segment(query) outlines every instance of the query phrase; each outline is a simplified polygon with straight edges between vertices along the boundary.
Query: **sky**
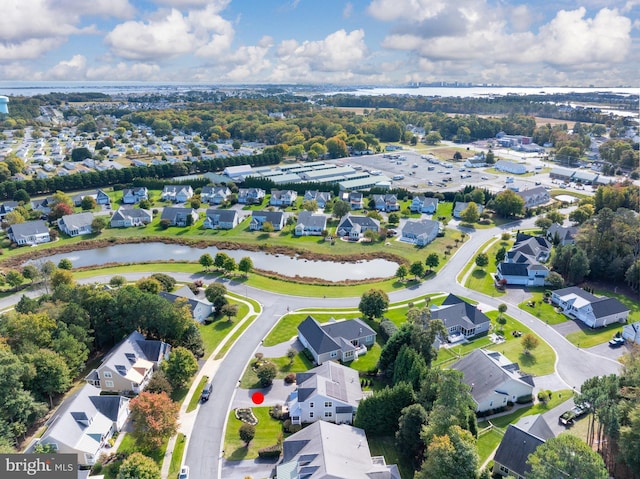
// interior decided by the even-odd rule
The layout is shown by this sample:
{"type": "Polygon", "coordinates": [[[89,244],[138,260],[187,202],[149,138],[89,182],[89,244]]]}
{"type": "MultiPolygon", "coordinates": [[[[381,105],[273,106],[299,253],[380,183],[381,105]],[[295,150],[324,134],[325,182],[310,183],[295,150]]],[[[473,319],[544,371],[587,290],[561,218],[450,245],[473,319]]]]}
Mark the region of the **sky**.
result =
{"type": "Polygon", "coordinates": [[[273,83],[364,85],[397,85],[443,81],[482,84],[545,86],[640,86],[640,0],[310,0],[2,0],[0,18],[0,81],[132,81],[226,83],[232,84],[273,83]]]}

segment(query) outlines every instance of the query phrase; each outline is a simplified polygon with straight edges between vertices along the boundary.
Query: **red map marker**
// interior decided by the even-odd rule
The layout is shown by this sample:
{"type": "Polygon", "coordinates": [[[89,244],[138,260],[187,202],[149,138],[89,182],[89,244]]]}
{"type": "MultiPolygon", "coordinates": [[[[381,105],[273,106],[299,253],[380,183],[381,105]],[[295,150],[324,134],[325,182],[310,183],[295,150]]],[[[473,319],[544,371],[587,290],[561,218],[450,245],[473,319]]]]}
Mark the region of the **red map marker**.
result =
{"type": "Polygon", "coordinates": [[[263,403],[264,399],[264,394],[260,392],[255,392],[252,396],[252,400],[254,404],[258,405],[263,403]]]}

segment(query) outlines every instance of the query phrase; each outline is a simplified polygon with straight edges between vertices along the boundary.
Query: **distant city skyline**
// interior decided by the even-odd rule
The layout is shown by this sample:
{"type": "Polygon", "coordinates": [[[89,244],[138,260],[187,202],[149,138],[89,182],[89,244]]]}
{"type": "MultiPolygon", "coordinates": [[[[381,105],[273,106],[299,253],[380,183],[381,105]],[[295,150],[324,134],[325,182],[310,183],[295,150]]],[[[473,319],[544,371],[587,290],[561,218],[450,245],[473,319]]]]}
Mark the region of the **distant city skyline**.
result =
{"type": "Polygon", "coordinates": [[[640,0],[584,0],[579,3],[567,0],[456,0],[131,0],[5,0],[0,18],[0,81],[124,81],[234,83],[283,83],[369,85],[427,84],[435,82],[541,86],[546,85],[611,87],[640,85],[640,0]]]}

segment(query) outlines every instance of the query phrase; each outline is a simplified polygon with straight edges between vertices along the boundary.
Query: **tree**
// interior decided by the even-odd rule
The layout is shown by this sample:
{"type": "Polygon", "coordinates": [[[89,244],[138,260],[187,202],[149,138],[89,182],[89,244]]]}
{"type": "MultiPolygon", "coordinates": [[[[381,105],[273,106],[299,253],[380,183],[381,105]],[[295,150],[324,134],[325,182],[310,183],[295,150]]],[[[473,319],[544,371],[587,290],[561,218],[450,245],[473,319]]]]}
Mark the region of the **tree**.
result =
{"type": "Polygon", "coordinates": [[[291,366],[293,363],[294,358],[295,358],[298,353],[298,351],[294,348],[292,347],[287,350],[287,356],[289,360],[289,365],[291,366]]]}
{"type": "Polygon", "coordinates": [[[460,218],[466,223],[474,223],[478,221],[480,217],[479,210],[475,202],[469,202],[467,207],[460,214],[460,218]]]}
{"type": "Polygon", "coordinates": [[[166,375],[162,369],[158,369],[153,375],[146,387],[144,391],[151,393],[159,393],[163,392],[170,396],[173,390],[173,388],[166,375]]]}
{"type": "Polygon", "coordinates": [[[544,217],[538,217],[535,222],[535,226],[542,230],[542,231],[546,233],[546,231],[550,228],[553,223],[550,218],[544,217]]]}
{"type": "Polygon", "coordinates": [[[488,255],[485,253],[480,253],[476,256],[475,261],[476,265],[480,268],[482,268],[486,267],[489,263],[488,255]]]}
{"type": "Polygon", "coordinates": [[[345,142],[339,136],[335,136],[328,139],[325,143],[326,148],[328,153],[331,158],[340,158],[348,156],[348,148],[345,142]]]}
{"type": "Polygon", "coordinates": [[[398,268],[395,275],[397,277],[403,282],[405,278],[408,274],[408,270],[406,266],[407,265],[401,264],[398,268]]]}
{"type": "Polygon", "coordinates": [[[50,212],[48,216],[49,221],[53,222],[65,216],[73,214],[73,207],[65,203],[57,203],[52,207],[50,212]]]}
{"type": "Polygon", "coordinates": [[[552,289],[558,289],[564,287],[564,280],[561,275],[554,271],[550,271],[545,280],[545,284],[549,286],[552,289]]]}
{"type": "Polygon", "coordinates": [[[508,308],[507,304],[503,303],[502,303],[498,305],[499,316],[502,317],[506,312],[508,308]]]}
{"type": "Polygon", "coordinates": [[[304,200],[301,205],[301,208],[306,211],[315,212],[318,208],[318,204],[316,200],[304,200]]]}
{"type": "Polygon", "coordinates": [[[388,387],[375,392],[372,396],[364,399],[359,403],[354,422],[354,426],[364,429],[368,435],[378,436],[381,435],[388,435],[398,429],[399,423],[399,419],[403,409],[409,406],[415,402],[415,395],[411,386],[407,382],[402,382],[390,388],[388,387]]]}
{"type": "Polygon", "coordinates": [[[14,211],[11,211],[5,215],[3,220],[3,224],[9,225],[20,224],[26,222],[25,218],[21,212],[17,210],[12,210],[14,211]]]}
{"type": "Polygon", "coordinates": [[[340,200],[335,200],[332,211],[333,212],[333,216],[337,218],[341,218],[348,213],[351,209],[350,205],[348,202],[340,200]]]}
{"type": "Polygon", "coordinates": [[[392,212],[394,213],[389,213],[388,218],[388,222],[389,224],[398,225],[400,221],[400,216],[398,213],[392,212]]]}
{"type": "Polygon", "coordinates": [[[106,217],[102,216],[97,216],[92,220],[91,225],[92,232],[96,234],[100,234],[107,226],[108,224],[108,220],[106,217]]]}
{"type": "Polygon", "coordinates": [[[201,255],[199,259],[199,263],[203,268],[206,272],[207,271],[214,265],[214,261],[210,254],[206,253],[202,255],[201,255]]]}
{"type": "Polygon", "coordinates": [[[87,195],[82,198],[81,203],[81,207],[83,211],[93,210],[93,209],[97,207],[97,203],[95,198],[89,195],[87,195]]]}
{"type": "Polygon", "coordinates": [[[223,284],[217,283],[211,283],[205,290],[205,296],[214,306],[217,312],[220,312],[223,306],[227,304],[227,300],[225,296],[227,293],[227,289],[223,284]]]}
{"type": "Polygon", "coordinates": [[[523,214],[524,210],[524,199],[512,190],[507,189],[507,190],[497,194],[493,201],[494,205],[494,209],[496,212],[504,217],[510,217],[523,214]]]}
{"type": "Polygon", "coordinates": [[[71,260],[67,258],[62,258],[59,262],[57,266],[60,269],[68,270],[72,270],[73,269],[73,265],[71,260]]]}
{"type": "Polygon", "coordinates": [[[272,362],[266,361],[258,367],[256,371],[256,375],[258,376],[260,383],[262,387],[267,387],[271,385],[277,374],[277,367],[272,362]]]}
{"type": "Polygon", "coordinates": [[[584,205],[572,211],[569,215],[569,219],[578,225],[581,225],[589,219],[593,214],[593,208],[589,205],[584,205]]]}
{"type": "Polygon", "coordinates": [[[19,286],[24,282],[24,278],[22,274],[18,271],[14,270],[10,270],[6,272],[5,277],[6,282],[13,288],[15,289],[19,286]]]}
{"type": "Polygon", "coordinates": [[[427,412],[421,404],[412,404],[402,410],[398,425],[398,429],[395,436],[397,449],[400,453],[410,460],[415,468],[418,468],[423,459],[424,451],[424,444],[421,438],[421,433],[423,426],[427,424],[428,415],[427,412]]]}
{"type": "Polygon", "coordinates": [[[171,352],[168,359],[162,363],[163,370],[166,376],[173,388],[183,388],[188,384],[191,378],[198,370],[198,363],[192,352],[183,347],[174,347],[171,352]]]}
{"type": "Polygon", "coordinates": [[[175,286],[176,282],[175,278],[169,275],[162,273],[155,273],[151,275],[151,279],[152,278],[159,282],[163,291],[169,292],[173,290],[175,286]]]}
{"type": "Polygon", "coordinates": [[[434,145],[438,144],[442,141],[442,137],[440,133],[437,131],[433,131],[428,133],[425,137],[424,142],[429,145],[434,145]]]}
{"type": "Polygon", "coordinates": [[[40,279],[41,273],[39,269],[33,264],[26,264],[22,270],[22,274],[24,278],[29,280],[33,283],[40,279]]]}
{"type": "Polygon", "coordinates": [[[253,263],[251,258],[247,256],[241,258],[238,264],[238,270],[243,273],[244,276],[247,277],[249,273],[253,270],[253,263]]]}
{"type": "Polygon", "coordinates": [[[88,148],[84,147],[80,147],[72,149],[71,156],[72,161],[76,162],[83,161],[83,160],[88,158],[92,158],[92,154],[90,150],[88,148]]]}
{"type": "Polygon", "coordinates": [[[489,150],[485,156],[485,162],[490,165],[495,164],[495,155],[491,149],[489,149],[489,150]]]}
{"type": "Polygon", "coordinates": [[[120,275],[115,275],[110,279],[109,284],[111,286],[115,288],[118,288],[124,285],[127,281],[125,277],[120,275]]]}
{"type": "Polygon", "coordinates": [[[621,427],[620,430],[620,438],[618,442],[622,457],[628,466],[634,471],[640,471],[640,457],[638,453],[640,445],[640,404],[636,403],[629,413],[628,420],[628,424],[621,427]]]}
{"type": "Polygon", "coordinates": [[[479,460],[474,438],[469,431],[463,429],[456,425],[450,428],[445,435],[433,437],[429,442],[425,460],[420,471],[415,475],[416,479],[476,479],[479,465],[479,460]]]}
{"type": "Polygon", "coordinates": [[[162,290],[161,285],[159,281],[155,279],[150,277],[149,277],[139,279],[136,283],[136,287],[142,291],[152,294],[157,294],[162,290]]]}
{"type": "Polygon", "coordinates": [[[553,479],[565,477],[569,478],[592,479],[606,479],[608,475],[602,458],[578,437],[570,434],[565,433],[549,439],[532,453],[527,461],[531,466],[531,470],[527,477],[529,479],[553,479]]]}
{"type": "Polygon", "coordinates": [[[228,256],[225,260],[222,267],[226,274],[232,273],[237,267],[236,263],[234,258],[228,256]]]}
{"type": "Polygon", "coordinates": [[[233,317],[236,317],[238,312],[238,305],[236,304],[226,304],[221,308],[221,313],[225,316],[226,316],[228,321],[231,322],[233,317]]]}
{"type": "Polygon", "coordinates": [[[159,394],[143,391],[129,402],[130,416],[133,426],[133,435],[145,446],[154,449],[158,448],[163,444],[164,439],[176,433],[178,425],[178,417],[180,405],[172,401],[165,392],[159,394]]]}
{"type": "Polygon", "coordinates": [[[358,308],[364,316],[370,319],[377,317],[381,317],[388,308],[389,304],[389,299],[386,293],[379,289],[371,289],[362,295],[358,308]]]}
{"type": "Polygon", "coordinates": [[[453,159],[457,161],[463,160],[462,159],[462,154],[458,151],[456,151],[453,155],[453,159]]]}
{"type": "Polygon", "coordinates": [[[506,249],[503,245],[496,253],[495,258],[496,263],[499,263],[503,261],[506,257],[507,250],[506,249]]]}
{"type": "Polygon", "coordinates": [[[122,463],[118,471],[117,479],[160,479],[161,475],[160,469],[154,460],[139,452],[135,452],[127,457],[122,463]]]}
{"type": "Polygon", "coordinates": [[[539,343],[539,339],[535,335],[531,333],[526,333],[522,338],[522,343],[525,354],[530,354],[534,349],[538,347],[539,343]]]}
{"type": "Polygon", "coordinates": [[[250,442],[252,441],[255,436],[255,426],[247,423],[243,423],[239,429],[239,436],[241,440],[245,443],[245,447],[248,447],[250,442]]]}
{"type": "Polygon", "coordinates": [[[421,261],[417,261],[411,264],[409,269],[410,273],[414,275],[414,279],[417,280],[424,275],[425,269],[424,271],[425,266],[421,261]]]}
{"type": "Polygon", "coordinates": [[[50,406],[53,407],[53,402],[52,398],[54,394],[60,394],[66,392],[71,385],[71,375],[66,362],[63,357],[53,351],[46,349],[41,349],[32,354],[30,361],[35,370],[35,374],[31,382],[31,390],[49,399],[50,406]]]}
{"type": "Polygon", "coordinates": [[[425,265],[429,267],[429,271],[433,271],[439,264],[440,260],[439,259],[439,255],[436,253],[430,253],[427,257],[425,261],[425,265]]]}
{"type": "Polygon", "coordinates": [[[563,224],[563,223],[565,216],[562,214],[557,210],[551,210],[546,214],[546,218],[552,222],[552,224],[554,223],[563,224]]]}

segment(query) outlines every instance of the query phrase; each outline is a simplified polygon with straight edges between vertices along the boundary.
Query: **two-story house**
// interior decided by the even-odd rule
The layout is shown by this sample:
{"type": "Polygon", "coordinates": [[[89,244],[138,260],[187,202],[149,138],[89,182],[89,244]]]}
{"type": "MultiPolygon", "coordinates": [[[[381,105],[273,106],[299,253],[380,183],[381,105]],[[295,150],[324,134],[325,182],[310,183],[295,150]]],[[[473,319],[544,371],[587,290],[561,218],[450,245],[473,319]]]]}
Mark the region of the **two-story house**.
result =
{"type": "Polygon", "coordinates": [[[431,197],[427,197],[420,195],[413,197],[412,202],[409,209],[413,212],[417,212],[431,214],[435,213],[437,209],[438,203],[438,199],[431,197]]]}
{"type": "Polygon", "coordinates": [[[544,286],[549,269],[542,263],[548,261],[551,250],[551,245],[546,238],[519,233],[516,237],[516,241],[512,248],[508,251],[505,260],[497,265],[497,269],[496,278],[500,281],[506,281],[507,285],[544,286]]]}
{"type": "Polygon", "coordinates": [[[143,200],[148,200],[148,189],[145,187],[135,187],[133,188],[128,188],[123,190],[123,194],[122,201],[123,204],[136,204],[143,200]]]}
{"type": "Polygon", "coordinates": [[[278,190],[272,189],[269,204],[272,206],[290,206],[294,203],[297,198],[297,192],[292,190],[278,190]]]}
{"type": "Polygon", "coordinates": [[[378,194],[374,194],[373,198],[375,205],[376,210],[388,212],[397,211],[400,209],[400,206],[397,199],[397,195],[393,194],[386,194],[382,195],[378,194]]]}
{"type": "Polygon", "coordinates": [[[326,228],[327,220],[327,216],[323,214],[315,214],[309,211],[301,211],[298,216],[297,223],[294,230],[294,235],[299,236],[315,235],[319,236],[326,228]]]}
{"type": "Polygon", "coordinates": [[[173,293],[162,291],[158,294],[173,303],[181,302],[188,307],[193,317],[193,319],[199,322],[204,322],[214,311],[214,305],[205,299],[200,299],[193,293],[189,287],[184,286],[173,293]]]}
{"type": "Polygon", "coordinates": [[[331,199],[331,192],[323,192],[315,190],[307,190],[304,195],[304,201],[310,201],[315,200],[319,208],[324,209],[326,205],[331,199]]]}
{"type": "Polygon", "coordinates": [[[77,207],[81,206],[82,200],[86,197],[91,197],[95,200],[97,205],[111,205],[111,199],[107,193],[100,189],[90,192],[86,192],[75,195],[72,198],[73,204],[77,207]]]}
{"type": "Polygon", "coordinates": [[[206,210],[206,216],[203,225],[204,228],[213,229],[223,229],[227,230],[235,228],[239,224],[240,216],[236,210],[214,209],[211,208],[206,210]]]}
{"type": "Polygon", "coordinates": [[[414,221],[408,220],[401,229],[401,240],[412,243],[418,246],[425,246],[431,242],[436,238],[441,224],[437,221],[425,219],[424,220],[414,221]]]}
{"type": "Polygon", "coordinates": [[[209,185],[202,188],[201,195],[201,200],[203,203],[216,204],[222,204],[230,197],[232,193],[230,189],[226,186],[213,186],[209,185]]]}
{"type": "Polygon", "coordinates": [[[171,226],[177,226],[181,227],[190,226],[196,223],[199,217],[197,210],[193,208],[171,207],[164,207],[161,217],[161,222],[165,220],[168,221],[171,226]]]}
{"type": "Polygon", "coordinates": [[[258,188],[240,188],[238,194],[238,203],[243,204],[260,204],[264,199],[266,193],[264,189],[258,188]]]}
{"type": "Polygon", "coordinates": [[[162,194],[161,199],[164,201],[171,201],[175,203],[184,203],[188,201],[194,195],[193,190],[191,186],[187,185],[165,185],[162,194]]]}
{"type": "Polygon", "coordinates": [[[153,373],[168,356],[170,352],[170,346],[166,343],[156,340],[147,340],[139,331],[134,331],[111,350],[99,366],[88,374],[85,379],[89,383],[105,392],[130,393],[138,394],[145,388],[153,373]]]}
{"type": "Polygon", "coordinates": [[[365,216],[352,216],[349,212],[340,219],[336,230],[337,236],[342,237],[348,236],[352,240],[356,241],[362,238],[364,234],[367,230],[371,230],[375,232],[379,231],[380,224],[379,221],[373,218],[365,216]]]}
{"type": "Polygon", "coordinates": [[[122,228],[140,226],[148,225],[153,220],[151,211],[140,208],[124,207],[120,207],[113,215],[110,221],[111,228],[122,228]]]}
{"type": "Polygon", "coordinates": [[[20,246],[27,245],[32,245],[49,242],[51,241],[49,229],[45,222],[41,220],[37,220],[14,224],[8,227],[7,234],[11,241],[20,246]]]}
{"type": "Polygon", "coordinates": [[[549,192],[545,188],[541,186],[536,187],[520,191],[519,190],[516,194],[524,200],[524,204],[525,208],[532,208],[544,204],[548,203],[551,199],[549,192]]]}
{"type": "Polygon", "coordinates": [[[93,233],[92,232],[92,223],[94,218],[92,213],[88,212],[75,214],[66,215],[59,219],[57,223],[59,230],[72,237],[93,233]]]}
{"type": "Polygon", "coordinates": [[[290,394],[287,403],[292,424],[306,424],[321,420],[338,424],[351,424],[355,416],[356,409],[363,396],[358,371],[331,361],[305,372],[296,373],[296,390],[290,394]]]}

